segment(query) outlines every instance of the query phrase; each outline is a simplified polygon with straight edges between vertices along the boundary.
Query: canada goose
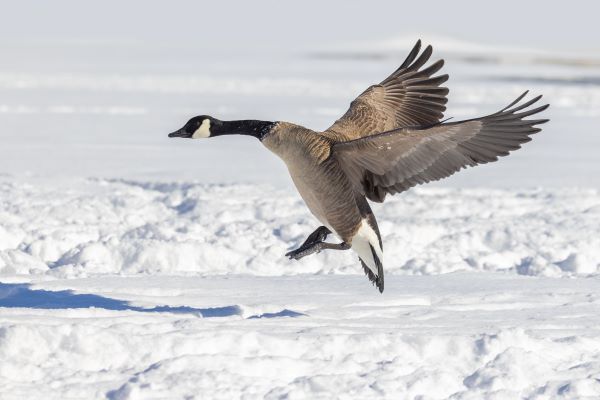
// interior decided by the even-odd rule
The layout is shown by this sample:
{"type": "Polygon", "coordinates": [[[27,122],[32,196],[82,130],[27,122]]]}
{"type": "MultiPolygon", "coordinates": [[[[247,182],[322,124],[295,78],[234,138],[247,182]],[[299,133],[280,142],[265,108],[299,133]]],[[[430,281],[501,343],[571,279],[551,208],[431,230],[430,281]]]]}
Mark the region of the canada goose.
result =
{"type": "Polygon", "coordinates": [[[224,121],[205,115],[192,118],[180,129],[168,137],[203,138],[234,134],[254,136],[285,162],[294,183],[311,212],[323,225],[310,234],[302,245],[286,254],[291,259],[298,259],[325,249],[345,250],[350,248],[357,253],[365,273],[382,293],[384,288],[383,259],[383,247],[377,223],[367,200],[383,202],[386,196],[402,192],[416,185],[445,178],[466,167],[495,161],[530,140],[530,135],[540,131],[535,125],[546,123],[547,119],[523,119],[547,109],[548,104],[536,108],[524,110],[540,100],[541,95],[519,105],[527,91],[500,111],[484,117],[455,122],[441,121],[447,100],[448,88],[439,86],[448,79],[448,75],[432,76],[442,68],[444,61],[440,60],[421,70],[432,54],[431,45],[420,54],[421,44],[419,40],[400,67],[379,84],[371,86],[353,101],[346,113],[324,132],[318,132],[292,123],[252,120],[224,121]],[[324,240],[333,232],[341,239],[341,243],[329,243],[324,240]]]}

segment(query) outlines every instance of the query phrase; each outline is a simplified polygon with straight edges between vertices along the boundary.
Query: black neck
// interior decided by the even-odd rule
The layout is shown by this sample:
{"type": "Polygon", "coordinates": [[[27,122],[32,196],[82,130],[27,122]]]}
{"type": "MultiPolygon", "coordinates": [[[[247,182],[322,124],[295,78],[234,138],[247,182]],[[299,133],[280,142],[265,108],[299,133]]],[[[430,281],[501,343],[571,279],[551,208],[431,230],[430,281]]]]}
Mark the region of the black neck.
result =
{"type": "Polygon", "coordinates": [[[237,120],[233,121],[220,121],[213,126],[211,126],[211,136],[228,135],[235,134],[252,136],[262,140],[264,136],[268,133],[274,125],[274,122],[257,120],[237,120]]]}

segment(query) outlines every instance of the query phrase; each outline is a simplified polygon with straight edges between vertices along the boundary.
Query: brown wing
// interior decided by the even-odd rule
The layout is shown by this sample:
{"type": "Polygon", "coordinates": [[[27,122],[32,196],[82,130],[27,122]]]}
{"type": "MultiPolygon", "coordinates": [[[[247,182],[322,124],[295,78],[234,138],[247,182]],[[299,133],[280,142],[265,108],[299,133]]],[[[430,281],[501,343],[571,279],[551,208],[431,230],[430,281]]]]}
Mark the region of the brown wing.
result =
{"type": "Polygon", "coordinates": [[[547,105],[521,112],[517,112],[532,105],[539,100],[541,95],[520,105],[515,106],[527,93],[527,91],[507,107],[496,113],[482,118],[438,125],[427,129],[400,129],[346,142],[335,143],[332,147],[332,156],[336,158],[358,192],[366,195],[371,201],[382,202],[387,194],[399,193],[419,184],[442,179],[466,167],[496,161],[498,157],[508,155],[510,151],[518,149],[522,143],[530,141],[530,135],[542,130],[533,126],[549,121],[545,119],[529,120],[522,119],[547,109],[547,105]]]}
{"type": "Polygon", "coordinates": [[[421,41],[419,40],[401,66],[380,84],[371,86],[352,102],[348,111],[325,132],[336,138],[342,137],[346,140],[354,139],[403,127],[413,127],[430,126],[440,121],[446,108],[448,88],[438,86],[448,79],[448,75],[431,76],[442,68],[444,61],[440,60],[422,70],[418,70],[429,60],[432,53],[432,47],[428,46],[419,56],[421,41]]]}

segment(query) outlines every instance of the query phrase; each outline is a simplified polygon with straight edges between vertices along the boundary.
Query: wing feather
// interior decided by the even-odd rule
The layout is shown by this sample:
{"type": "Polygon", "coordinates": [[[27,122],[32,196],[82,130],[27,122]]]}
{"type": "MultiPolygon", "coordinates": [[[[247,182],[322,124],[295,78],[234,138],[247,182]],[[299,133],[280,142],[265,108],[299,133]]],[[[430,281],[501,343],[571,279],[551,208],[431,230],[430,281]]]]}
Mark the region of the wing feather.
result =
{"type": "Polygon", "coordinates": [[[353,101],[345,114],[323,133],[324,135],[343,141],[359,138],[398,128],[413,126],[430,126],[440,121],[446,108],[448,89],[439,85],[448,80],[448,75],[432,76],[443,67],[445,61],[439,60],[421,70],[430,58],[433,50],[431,46],[427,46],[423,52],[419,54],[421,47],[420,39],[415,45],[401,66],[379,84],[371,86],[353,101]]]}
{"type": "Polygon", "coordinates": [[[387,194],[399,193],[416,185],[444,178],[466,167],[495,161],[500,157],[520,148],[522,144],[531,140],[530,136],[542,130],[534,126],[547,122],[547,119],[523,119],[547,109],[548,104],[542,106],[526,109],[540,100],[541,95],[519,105],[526,92],[502,110],[482,118],[450,123],[440,124],[427,128],[403,128],[333,144],[331,154],[337,160],[357,191],[367,196],[371,201],[382,202],[387,194]]]}

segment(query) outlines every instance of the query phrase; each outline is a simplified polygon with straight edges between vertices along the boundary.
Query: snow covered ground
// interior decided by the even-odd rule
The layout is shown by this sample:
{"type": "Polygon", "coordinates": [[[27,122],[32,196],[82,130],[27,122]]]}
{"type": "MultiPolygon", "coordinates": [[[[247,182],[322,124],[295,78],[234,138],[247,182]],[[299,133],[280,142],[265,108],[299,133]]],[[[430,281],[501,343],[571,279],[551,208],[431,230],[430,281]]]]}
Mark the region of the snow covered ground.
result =
{"type": "MultiPolygon", "coordinates": [[[[154,183],[120,180],[85,179],[26,181],[0,177],[0,273],[59,279],[109,275],[194,275],[249,274],[265,276],[295,275],[299,273],[322,274],[362,274],[360,267],[353,252],[325,252],[299,261],[289,260],[282,255],[292,247],[300,244],[319,224],[296,193],[263,185],[220,185],[192,183],[154,183]]],[[[374,205],[384,243],[387,274],[426,275],[460,271],[501,271],[525,275],[560,277],[600,274],[600,193],[599,189],[521,190],[432,188],[422,187],[389,199],[382,205],[374,205]]]]}
{"type": "Polygon", "coordinates": [[[50,399],[249,398],[335,398],[512,399],[597,398],[600,387],[600,192],[596,189],[531,190],[419,188],[376,207],[384,241],[387,290],[381,296],[363,275],[352,253],[326,252],[295,262],[282,257],[286,250],[301,241],[316,225],[296,194],[266,185],[216,185],[193,183],[150,183],[121,180],[86,179],[24,180],[5,177],[0,180],[0,387],[3,399],[40,398],[50,399]]]}
{"type": "Polygon", "coordinates": [[[299,398],[322,399],[414,398],[431,399],[551,399],[596,398],[600,390],[600,280],[528,277],[498,273],[455,273],[446,275],[389,277],[384,296],[367,286],[362,276],[340,275],[329,276],[299,275],[278,278],[234,275],[217,277],[110,277],[57,280],[25,284],[6,281],[0,287],[1,300],[8,305],[1,313],[0,344],[0,389],[5,399],[39,398],[50,399],[166,399],[299,398]]]}
{"type": "MultiPolygon", "coordinates": [[[[598,13],[578,13],[577,24],[550,38],[532,35],[531,40],[553,45],[534,50],[529,39],[507,46],[517,33],[502,33],[504,45],[465,41],[439,34],[431,36],[435,57],[444,57],[450,74],[448,116],[459,120],[495,112],[528,88],[551,104],[545,129],[521,150],[497,163],[467,170],[439,183],[419,187],[374,207],[384,239],[386,290],[380,295],[368,281],[351,252],[323,252],[295,262],[283,256],[318,225],[292,187],[284,165],[249,137],[223,138],[206,141],[169,140],[166,136],[193,115],[210,114],[222,119],[254,118],[292,121],[321,130],[339,117],[358,93],[396,69],[417,35],[376,36],[388,24],[372,23],[374,31],[354,36],[340,24],[337,41],[322,41],[325,31],[313,31],[314,40],[291,40],[287,29],[277,43],[269,26],[243,32],[243,20],[216,43],[209,40],[214,28],[200,31],[208,40],[176,41],[179,30],[199,32],[192,22],[218,23],[204,9],[164,18],[160,9],[140,19],[135,5],[119,4],[120,14],[86,3],[101,25],[98,38],[85,30],[95,22],[85,18],[55,18],[60,10],[72,16],[77,3],[61,1],[37,14],[13,5],[32,21],[19,39],[2,34],[17,21],[0,14],[0,368],[0,399],[331,399],[600,399],[600,216],[600,52],[581,50],[592,45],[568,38],[589,20],[598,13]],[[32,33],[64,28],[67,40],[32,33]],[[140,37],[125,41],[124,30],[133,26],[140,37]],[[110,18],[111,32],[105,32],[105,19],[110,18]]],[[[303,2],[291,27],[308,17],[319,19],[303,2]]],[[[489,37],[495,30],[469,25],[467,38],[476,30],[489,37]]],[[[493,20],[470,21],[476,24],[500,24],[504,7],[493,20]]],[[[357,8],[350,13],[364,23],[366,10],[357,8]]],[[[459,15],[452,9],[429,16],[459,15]]],[[[558,27],[547,14],[544,22],[558,27]]]]}

